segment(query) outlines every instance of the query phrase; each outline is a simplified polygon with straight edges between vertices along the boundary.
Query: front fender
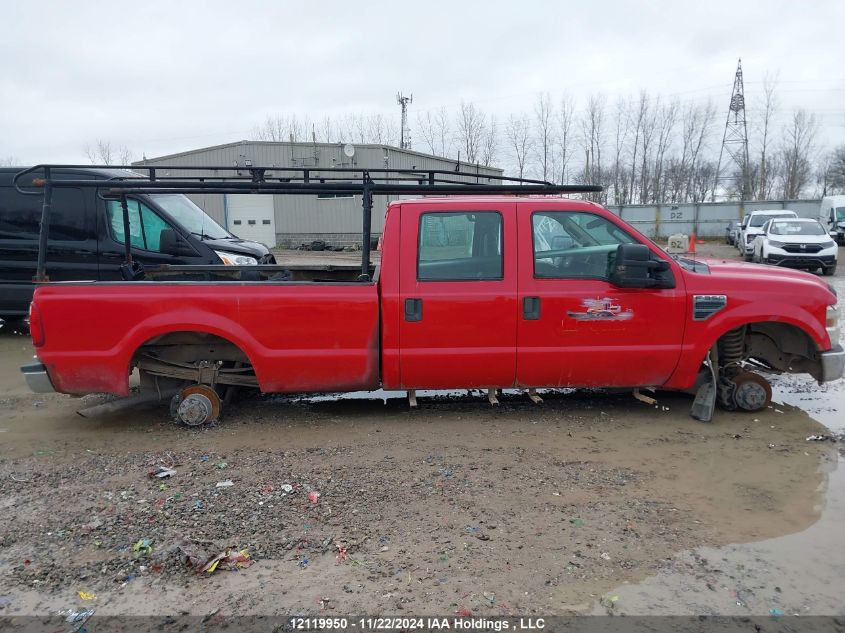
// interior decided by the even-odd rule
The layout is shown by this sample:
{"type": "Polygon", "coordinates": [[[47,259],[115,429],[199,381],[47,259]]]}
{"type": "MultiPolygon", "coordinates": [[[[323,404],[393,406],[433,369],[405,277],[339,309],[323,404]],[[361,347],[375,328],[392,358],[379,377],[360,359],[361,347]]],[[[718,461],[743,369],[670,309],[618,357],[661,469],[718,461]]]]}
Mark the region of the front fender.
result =
{"type": "Polygon", "coordinates": [[[824,326],[824,314],[817,315],[802,306],[791,305],[781,301],[755,301],[731,307],[717,313],[706,321],[692,323],[688,328],[679,363],[669,380],[663,387],[671,389],[689,389],[695,384],[700,368],[708,352],[724,334],[738,327],[754,323],[773,322],[791,325],[803,331],[814,343],[819,351],[831,348],[830,340],[824,326]]]}

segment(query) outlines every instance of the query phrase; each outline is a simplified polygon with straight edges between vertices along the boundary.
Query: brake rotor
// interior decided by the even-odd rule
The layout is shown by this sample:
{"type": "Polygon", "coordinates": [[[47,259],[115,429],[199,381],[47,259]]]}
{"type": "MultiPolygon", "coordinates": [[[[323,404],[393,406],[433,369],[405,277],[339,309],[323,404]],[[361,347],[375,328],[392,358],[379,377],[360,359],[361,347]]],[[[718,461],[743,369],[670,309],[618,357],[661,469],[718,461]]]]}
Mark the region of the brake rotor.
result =
{"type": "Polygon", "coordinates": [[[768,381],[761,375],[751,372],[743,371],[732,378],[735,388],[733,396],[734,401],[739,409],[750,412],[758,411],[765,408],[770,404],[772,396],[772,388],[768,381]]]}
{"type": "Polygon", "coordinates": [[[221,408],[221,401],[215,390],[207,385],[193,385],[182,390],[174,399],[171,406],[174,416],[177,420],[188,426],[199,426],[205,423],[217,421],[219,417],[221,408]]]}

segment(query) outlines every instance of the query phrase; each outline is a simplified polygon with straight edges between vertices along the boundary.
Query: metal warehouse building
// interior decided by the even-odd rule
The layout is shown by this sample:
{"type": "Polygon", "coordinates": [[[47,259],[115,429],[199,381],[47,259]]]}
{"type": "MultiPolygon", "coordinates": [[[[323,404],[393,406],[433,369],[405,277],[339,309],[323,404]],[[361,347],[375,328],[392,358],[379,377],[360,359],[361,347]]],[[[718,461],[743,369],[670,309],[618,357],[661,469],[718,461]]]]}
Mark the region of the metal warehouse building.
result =
{"type": "MultiPolygon", "coordinates": [[[[270,246],[296,247],[320,239],[330,245],[345,246],[360,243],[362,216],[362,196],[326,194],[321,196],[208,194],[189,196],[216,220],[237,236],[262,242],[270,246]]],[[[310,169],[310,178],[319,179],[321,168],[341,167],[365,170],[389,169],[454,170],[473,173],[480,182],[487,182],[486,176],[501,176],[504,172],[497,168],[460,164],[454,160],[385,145],[355,145],[332,143],[310,143],[241,141],[135,162],[136,166],[174,166],[243,167],[245,171],[252,166],[310,169]]],[[[381,234],[387,202],[397,196],[374,196],[372,234],[381,234]]],[[[186,175],[175,170],[161,175],[186,175]]]]}

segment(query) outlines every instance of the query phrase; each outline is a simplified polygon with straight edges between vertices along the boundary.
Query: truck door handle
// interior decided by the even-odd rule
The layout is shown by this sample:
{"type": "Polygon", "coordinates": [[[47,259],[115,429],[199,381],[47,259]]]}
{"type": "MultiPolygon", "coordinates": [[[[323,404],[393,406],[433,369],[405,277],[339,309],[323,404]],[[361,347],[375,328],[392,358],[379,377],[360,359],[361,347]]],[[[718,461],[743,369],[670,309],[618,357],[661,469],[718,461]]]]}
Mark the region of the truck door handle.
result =
{"type": "Polygon", "coordinates": [[[422,321],[422,299],[416,298],[410,298],[405,300],[404,307],[404,316],[406,321],[411,322],[422,321]]]}
{"type": "Polygon", "coordinates": [[[540,297],[523,297],[523,320],[540,320],[540,297]]]}

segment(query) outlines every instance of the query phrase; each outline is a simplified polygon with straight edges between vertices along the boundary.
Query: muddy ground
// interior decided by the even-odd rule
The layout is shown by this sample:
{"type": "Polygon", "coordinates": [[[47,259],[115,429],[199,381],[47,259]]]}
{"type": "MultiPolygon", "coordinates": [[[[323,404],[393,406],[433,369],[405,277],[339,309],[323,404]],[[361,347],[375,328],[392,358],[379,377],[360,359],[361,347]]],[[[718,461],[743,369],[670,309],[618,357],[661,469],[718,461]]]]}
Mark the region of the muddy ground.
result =
{"type": "MultiPolygon", "coordinates": [[[[100,614],[271,615],[333,613],[479,614],[664,613],[843,613],[838,589],[845,558],[834,537],[844,512],[838,443],[805,439],[837,431],[842,385],[819,386],[798,377],[778,380],[774,406],[758,414],[719,413],[716,422],[704,425],[687,417],[690,397],[658,393],[658,406],[649,406],[626,394],[556,392],[538,406],[519,394],[505,395],[495,408],[481,396],[423,397],[415,411],[402,399],[305,399],[257,396],[236,402],[217,426],[196,431],[174,425],[163,407],[86,419],[74,412],[97,398],[29,394],[16,368],[33,355],[27,338],[5,327],[0,340],[0,615],[49,614],[65,608],[92,607],[100,614]],[[247,551],[253,564],[200,576],[184,564],[184,551],[247,551]],[[149,478],[148,470],[171,465],[177,473],[166,479],[149,478]],[[819,552],[830,541],[834,551],[819,552]]],[[[735,250],[709,244],[704,251],[733,258],[735,250]]]]}

